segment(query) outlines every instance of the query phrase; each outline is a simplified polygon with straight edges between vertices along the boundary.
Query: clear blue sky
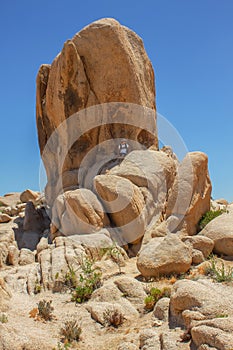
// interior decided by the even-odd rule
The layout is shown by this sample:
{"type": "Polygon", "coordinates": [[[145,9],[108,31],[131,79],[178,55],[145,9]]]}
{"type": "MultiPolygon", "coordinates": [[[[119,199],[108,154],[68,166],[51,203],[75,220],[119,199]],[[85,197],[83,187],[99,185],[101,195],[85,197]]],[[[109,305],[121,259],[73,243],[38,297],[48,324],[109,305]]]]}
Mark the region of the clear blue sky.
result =
{"type": "Polygon", "coordinates": [[[0,195],[12,191],[21,191],[26,188],[39,189],[39,167],[40,161],[35,122],[35,80],[39,66],[43,63],[50,63],[62,48],[64,42],[89,23],[102,17],[113,17],[139,34],[142,38],[154,68],[156,77],[157,103],[158,112],[168,119],[180,133],[190,151],[200,150],[208,153],[210,173],[213,185],[213,194],[215,198],[223,197],[233,202],[233,47],[233,0],[150,0],[138,1],[124,0],[112,1],[108,0],[90,1],[67,0],[59,1],[9,0],[0,2],[0,35],[1,43],[0,66],[0,115],[1,119],[0,138],[0,150],[1,154],[0,167],[0,195]]]}

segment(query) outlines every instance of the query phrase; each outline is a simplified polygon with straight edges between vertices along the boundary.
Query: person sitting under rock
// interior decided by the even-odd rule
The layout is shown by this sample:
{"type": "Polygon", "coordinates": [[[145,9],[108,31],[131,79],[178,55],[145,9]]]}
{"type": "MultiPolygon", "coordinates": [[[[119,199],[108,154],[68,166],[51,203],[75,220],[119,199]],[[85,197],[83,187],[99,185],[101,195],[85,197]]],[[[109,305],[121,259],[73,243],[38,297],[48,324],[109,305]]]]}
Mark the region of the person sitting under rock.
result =
{"type": "Polygon", "coordinates": [[[129,150],[129,146],[126,140],[124,138],[120,143],[118,147],[119,152],[119,156],[122,158],[123,158],[127,155],[129,150]]]}

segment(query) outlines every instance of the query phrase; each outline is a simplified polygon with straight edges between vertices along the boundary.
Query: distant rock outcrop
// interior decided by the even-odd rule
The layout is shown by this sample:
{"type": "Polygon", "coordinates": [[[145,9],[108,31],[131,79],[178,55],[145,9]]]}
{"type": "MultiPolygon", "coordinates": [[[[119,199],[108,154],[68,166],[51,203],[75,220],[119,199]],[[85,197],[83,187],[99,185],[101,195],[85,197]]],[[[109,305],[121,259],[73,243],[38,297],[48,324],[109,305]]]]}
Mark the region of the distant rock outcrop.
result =
{"type": "Polygon", "coordinates": [[[20,201],[23,203],[28,203],[26,202],[31,201],[35,203],[39,198],[39,192],[36,192],[29,189],[28,189],[24,191],[23,191],[20,196],[20,201]]]}
{"type": "Polygon", "coordinates": [[[11,219],[11,218],[8,214],[2,213],[0,213],[0,223],[6,223],[10,221],[11,219]]]}

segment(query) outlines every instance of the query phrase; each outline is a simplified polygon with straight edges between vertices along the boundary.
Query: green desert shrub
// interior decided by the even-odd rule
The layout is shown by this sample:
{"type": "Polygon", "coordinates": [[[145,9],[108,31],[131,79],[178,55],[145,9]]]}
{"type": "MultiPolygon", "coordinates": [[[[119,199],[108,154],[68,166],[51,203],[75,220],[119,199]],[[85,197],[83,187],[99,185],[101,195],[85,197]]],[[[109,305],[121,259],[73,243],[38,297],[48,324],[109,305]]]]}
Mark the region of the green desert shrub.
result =
{"type": "Polygon", "coordinates": [[[74,301],[77,303],[82,303],[88,300],[91,296],[95,289],[99,288],[101,285],[101,273],[99,269],[93,267],[93,261],[89,260],[90,259],[86,259],[82,262],[81,267],[82,271],[79,276],[79,280],[77,282],[75,287],[72,292],[72,301],[74,301]]]}
{"type": "Polygon", "coordinates": [[[76,287],[77,283],[78,279],[77,281],[77,276],[76,272],[73,267],[70,267],[70,265],[68,271],[65,275],[65,284],[68,288],[73,289],[76,287]]]}
{"type": "Polygon", "coordinates": [[[75,272],[72,267],[68,267],[69,270],[66,273],[64,277],[63,276],[63,272],[62,270],[60,274],[58,271],[55,275],[55,279],[53,287],[53,292],[56,293],[60,293],[68,291],[66,290],[71,290],[75,288],[76,275],[75,272]]]}
{"type": "Polygon", "coordinates": [[[34,289],[34,294],[37,294],[41,292],[42,291],[42,287],[38,279],[36,279],[34,289]]]}
{"type": "Polygon", "coordinates": [[[199,222],[199,226],[201,230],[202,229],[211,221],[222,214],[227,212],[227,210],[225,209],[219,209],[221,210],[212,211],[214,210],[207,211],[202,217],[199,222]]]}
{"type": "Polygon", "coordinates": [[[7,323],[8,322],[8,318],[6,314],[2,313],[4,314],[0,314],[0,322],[3,323],[7,323]]]}
{"type": "Polygon", "coordinates": [[[217,318],[227,318],[228,316],[228,314],[220,313],[222,314],[218,314],[214,317],[217,318]]]}
{"type": "Polygon", "coordinates": [[[70,349],[71,345],[71,343],[66,343],[64,344],[60,342],[58,342],[57,347],[58,348],[53,348],[53,350],[66,350],[70,349]]]}
{"type": "Polygon", "coordinates": [[[221,262],[221,266],[217,266],[216,261],[214,257],[210,258],[210,264],[208,268],[206,270],[206,274],[212,277],[215,281],[220,283],[223,282],[232,282],[233,280],[233,269],[232,267],[228,267],[228,269],[223,262],[221,262]]]}
{"type": "Polygon", "coordinates": [[[154,308],[155,302],[154,297],[150,295],[149,295],[144,299],[145,309],[148,310],[152,310],[154,308]]]}
{"type": "Polygon", "coordinates": [[[163,298],[164,297],[170,297],[171,293],[171,289],[169,287],[165,287],[160,290],[159,288],[153,287],[152,287],[149,292],[148,296],[144,299],[145,309],[148,310],[152,310],[159,299],[163,298]]]}
{"type": "Polygon", "coordinates": [[[122,262],[122,255],[120,247],[118,246],[116,242],[114,242],[112,246],[106,248],[102,248],[100,254],[103,256],[107,256],[113,260],[117,265],[118,266],[119,274],[122,274],[121,266],[122,262]]]}

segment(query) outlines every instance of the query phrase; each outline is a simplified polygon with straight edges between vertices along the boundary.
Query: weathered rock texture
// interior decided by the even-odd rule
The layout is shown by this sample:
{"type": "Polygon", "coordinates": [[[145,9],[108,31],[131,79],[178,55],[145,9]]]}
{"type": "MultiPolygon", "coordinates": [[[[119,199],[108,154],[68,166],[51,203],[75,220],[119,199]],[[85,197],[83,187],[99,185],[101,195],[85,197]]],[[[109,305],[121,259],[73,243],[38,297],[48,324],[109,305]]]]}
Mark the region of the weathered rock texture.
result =
{"type": "Polygon", "coordinates": [[[11,218],[8,214],[2,213],[0,213],[0,223],[6,223],[10,221],[11,219],[11,218]]]}
{"type": "Polygon", "coordinates": [[[39,193],[31,190],[29,189],[27,189],[21,193],[20,198],[21,202],[26,203],[29,201],[32,201],[34,204],[39,197],[39,193]]]}
{"type": "Polygon", "coordinates": [[[0,312],[7,310],[8,307],[8,303],[11,295],[9,290],[7,290],[6,284],[2,278],[0,278],[0,312]]]}
{"type": "Polygon", "coordinates": [[[138,258],[137,262],[137,266],[142,275],[146,277],[158,277],[162,275],[169,275],[173,273],[180,274],[188,271],[191,266],[192,260],[191,252],[188,246],[183,243],[175,234],[171,234],[163,238],[153,238],[141,251],[138,258]]]}
{"type": "MultiPolygon", "coordinates": [[[[190,270],[190,274],[173,284],[174,279],[160,278],[153,279],[140,277],[136,268],[136,259],[128,259],[124,251],[111,240],[106,228],[97,233],[72,235],[68,237],[56,237],[51,245],[47,237],[42,237],[35,251],[23,248],[18,251],[14,237],[15,222],[11,221],[0,225],[0,318],[7,317],[8,323],[0,323],[0,349],[4,350],[18,349],[53,350],[61,339],[58,331],[66,320],[76,319],[82,321],[82,334],[86,334],[78,343],[79,350],[114,349],[169,350],[205,349],[228,350],[233,349],[233,326],[232,283],[215,283],[210,276],[202,275],[209,262],[190,270]],[[82,263],[93,260],[97,261],[92,266],[102,272],[101,287],[96,289],[91,296],[90,300],[78,306],[70,302],[71,275],[78,283],[83,272],[82,263]],[[52,300],[54,307],[52,322],[33,321],[31,314],[40,300],[52,300]],[[161,289],[167,287],[167,293],[171,288],[171,298],[162,298],[154,306],[153,314],[145,311],[145,299],[152,287],[161,289]],[[110,329],[108,315],[123,315],[123,322],[116,331],[110,329]],[[119,252],[120,256],[113,253],[113,248],[119,252]],[[121,268],[121,275],[119,271],[119,261],[121,268]],[[42,340],[46,338],[46,345],[42,340]]],[[[166,233],[165,237],[154,237],[139,253],[137,264],[144,277],[158,277],[163,274],[177,274],[187,271],[193,261],[193,252],[207,256],[215,244],[212,240],[201,235],[179,238],[177,234],[166,233]]],[[[79,206],[80,214],[85,212],[85,204],[79,197],[75,203],[79,206]]],[[[232,260],[224,263],[232,267],[232,260]]],[[[75,194],[76,190],[65,194],[75,194]]],[[[123,181],[130,181],[119,177],[123,181]]]]}
{"type": "Polygon", "coordinates": [[[0,196],[0,206],[15,206],[19,201],[20,203],[20,193],[16,192],[17,193],[10,193],[3,195],[5,196],[0,196]]]}
{"type": "Polygon", "coordinates": [[[44,212],[44,209],[38,208],[40,209],[36,209],[33,203],[31,201],[27,203],[25,210],[25,215],[24,219],[23,226],[24,231],[32,231],[41,233],[42,232],[47,228],[48,224],[48,222],[46,222],[46,216],[44,212]]]}
{"type": "Polygon", "coordinates": [[[183,238],[183,242],[185,242],[185,244],[190,245],[194,250],[198,250],[203,253],[204,258],[207,258],[212,252],[214,246],[214,242],[210,238],[201,236],[202,235],[196,235],[192,236],[187,236],[183,238]]]}
{"type": "Polygon", "coordinates": [[[113,225],[119,228],[124,243],[131,243],[141,238],[144,234],[147,223],[147,206],[143,195],[140,189],[128,180],[118,176],[112,175],[100,175],[95,178],[95,183],[96,191],[104,203],[104,205],[113,225]]]}
{"type": "Polygon", "coordinates": [[[171,215],[181,218],[180,224],[175,230],[181,229],[185,234],[192,235],[197,234],[198,224],[200,219],[210,208],[211,191],[212,189],[211,183],[208,171],[208,159],[207,155],[201,152],[192,152],[187,154],[183,161],[180,165],[178,169],[176,178],[172,187],[170,190],[166,212],[167,218],[171,215]]]}
{"type": "MultiPolygon", "coordinates": [[[[102,19],[91,24],[75,35],[73,39],[66,42],[61,52],[55,59],[51,65],[42,65],[39,70],[37,78],[37,105],[36,109],[38,134],[40,149],[48,177],[47,196],[50,201],[56,197],[52,192],[58,193],[60,189],[56,188],[58,175],[63,174],[62,179],[68,187],[76,186],[78,182],[77,171],[83,158],[92,148],[106,140],[122,137],[139,142],[146,147],[153,145],[157,148],[158,143],[154,118],[153,134],[141,129],[140,125],[135,125],[135,115],[130,116],[124,108],[119,111],[125,115],[125,122],[132,122],[132,125],[125,125],[128,123],[114,124],[113,115],[117,115],[117,109],[111,112],[107,124],[93,128],[92,123],[87,127],[88,119],[86,113],[82,114],[76,124],[81,136],[68,150],[64,163],[60,165],[59,160],[61,150],[59,146],[62,140],[63,147],[68,141],[69,128],[64,122],[61,134],[54,139],[47,152],[43,154],[47,142],[55,129],[75,113],[88,107],[111,102],[125,102],[140,105],[155,110],[155,97],[154,74],[151,63],[145,51],[142,40],[131,30],[121,25],[114,19],[102,19]]],[[[95,159],[95,153],[91,159],[95,159]]]]}
{"type": "Polygon", "coordinates": [[[200,237],[204,236],[214,241],[214,252],[220,255],[222,254],[232,256],[233,254],[233,228],[232,224],[233,220],[233,205],[230,205],[226,213],[224,213],[213,220],[206,225],[204,229],[199,233],[200,237]]]}
{"type": "Polygon", "coordinates": [[[199,152],[189,153],[180,165],[170,147],[165,147],[159,152],[156,126],[154,72],[141,40],[136,34],[113,19],[103,19],[93,23],[86,27],[65,43],[61,52],[50,65],[42,65],[37,76],[37,126],[40,149],[47,175],[46,198],[49,205],[53,206],[51,234],[59,235],[59,230],[66,234],[92,233],[107,226],[114,228],[123,245],[129,243],[139,244],[146,231],[151,236],[160,222],[167,218],[167,231],[172,232],[181,231],[189,235],[195,234],[201,217],[210,207],[211,184],[208,173],[208,160],[206,154],[199,152]],[[119,157],[119,141],[125,137],[129,145],[129,153],[123,161],[119,157]],[[82,187],[91,193],[83,192],[84,196],[80,196],[82,187]],[[98,198],[94,198],[90,191],[95,192],[98,198]],[[104,210],[111,221],[107,222],[104,210]],[[70,193],[63,198],[63,192],[70,193]]]}
{"type": "Polygon", "coordinates": [[[6,263],[11,263],[9,257],[9,253],[11,256],[12,252],[12,247],[13,245],[17,252],[18,251],[14,236],[14,232],[12,228],[13,225],[15,225],[11,222],[10,221],[8,225],[7,223],[5,228],[1,228],[0,233],[0,268],[4,267],[6,263]]]}
{"type": "Polygon", "coordinates": [[[67,191],[65,194],[58,196],[54,203],[53,210],[53,235],[59,230],[62,234],[67,235],[76,234],[93,233],[98,231],[103,228],[103,226],[108,224],[108,220],[106,215],[101,204],[98,200],[94,193],[87,189],[79,189],[72,191],[67,191]]]}
{"type": "Polygon", "coordinates": [[[233,338],[232,334],[233,326],[232,317],[233,309],[231,299],[232,288],[233,287],[219,284],[215,284],[209,281],[202,280],[194,281],[183,280],[176,282],[171,298],[170,307],[171,317],[176,323],[185,324],[191,331],[192,340],[196,346],[207,345],[215,348],[219,350],[230,350],[233,346],[233,338]]]}
{"type": "Polygon", "coordinates": [[[113,168],[109,173],[112,175],[116,175],[120,176],[129,180],[133,183],[140,188],[146,188],[150,191],[156,204],[156,214],[160,215],[165,210],[165,206],[168,194],[168,192],[173,185],[176,173],[176,164],[173,158],[164,153],[165,152],[148,150],[142,151],[136,150],[138,151],[132,151],[123,161],[120,165],[113,168]]]}

